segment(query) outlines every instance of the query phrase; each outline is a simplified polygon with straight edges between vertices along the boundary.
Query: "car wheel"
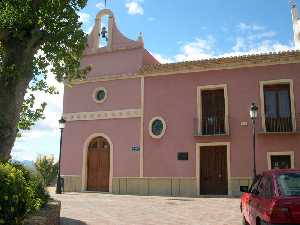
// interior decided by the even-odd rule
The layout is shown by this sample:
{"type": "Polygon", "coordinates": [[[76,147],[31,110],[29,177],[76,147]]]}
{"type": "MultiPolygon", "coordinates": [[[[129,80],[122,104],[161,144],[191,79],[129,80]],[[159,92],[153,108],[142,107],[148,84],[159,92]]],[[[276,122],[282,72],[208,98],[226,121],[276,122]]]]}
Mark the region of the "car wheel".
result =
{"type": "Polygon", "coordinates": [[[262,225],[261,222],[261,221],[258,217],[256,220],[256,225],[262,225]]]}
{"type": "Polygon", "coordinates": [[[242,219],[242,225],[249,225],[249,224],[246,220],[244,216],[242,219]]]}

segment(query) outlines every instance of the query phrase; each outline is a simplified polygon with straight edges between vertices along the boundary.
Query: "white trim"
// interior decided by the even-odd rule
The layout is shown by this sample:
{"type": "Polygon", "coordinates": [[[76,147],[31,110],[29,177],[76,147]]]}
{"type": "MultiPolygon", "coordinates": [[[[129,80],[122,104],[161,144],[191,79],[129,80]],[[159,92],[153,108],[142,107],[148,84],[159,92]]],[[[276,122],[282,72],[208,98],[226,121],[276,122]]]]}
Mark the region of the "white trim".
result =
{"type": "Polygon", "coordinates": [[[288,155],[290,156],[291,164],[291,169],[294,169],[294,151],[285,151],[283,152],[267,152],[267,153],[268,169],[271,170],[271,156],[275,156],[288,155]]]}
{"type": "Polygon", "coordinates": [[[100,120],[107,119],[116,119],[133,118],[137,118],[141,117],[141,109],[125,109],[123,110],[104,111],[88,112],[66,113],[63,114],[64,119],[68,122],[72,121],[89,120],[97,120],[102,119],[100,120]]]}
{"type": "Polygon", "coordinates": [[[142,77],[141,80],[141,112],[140,129],[140,150],[139,154],[140,164],[140,177],[143,177],[143,167],[144,147],[144,85],[145,85],[144,81],[144,77],[142,77]]]}
{"type": "Polygon", "coordinates": [[[111,194],[112,190],[112,186],[113,168],[113,144],[111,140],[106,134],[102,133],[94,133],[88,137],[84,143],[83,148],[83,153],[82,172],[82,191],[86,191],[87,187],[87,166],[88,148],[90,143],[93,139],[97,137],[101,137],[105,138],[108,142],[110,146],[110,168],[109,187],[109,191],[111,194]]]}
{"type": "Polygon", "coordinates": [[[162,117],[158,116],[154,117],[149,121],[148,129],[149,127],[149,135],[153,138],[158,139],[163,137],[166,131],[167,126],[165,121],[162,117]],[[163,129],[160,135],[157,135],[159,136],[153,134],[152,131],[152,124],[155,120],[159,120],[162,121],[163,125],[163,129]]]}
{"type": "MultiPolygon", "coordinates": [[[[211,60],[212,63],[207,66],[203,65],[204,66],[190,65],[194,68],[187,69],[183,66],[176,70],[175,67],[177,64],[174,65],[174,70],[165,72],[161,71],[151,73],[145,72],[141,72],[129,74],[124,73],[122,74],[110,74],[112,75],[97,74],[96,78],[92,79],[78,80],[78,79],[71,82],[71,84],[78,84],[91,83],[101,81],[106,81],[124,79],[136,79],[142,77],[169,76],[167,75],[179,75],[186,74],[203,72],[208,71],[231,70],[241,68],[246,68],[267,66],[278,65],[293,64],[300,63],[299,56],[294,54],[299,54],[299,52],[295,52],[289,53],[295,55],[287,56],[288,52],[284,52],[279,54],[274,55],[270,54],[264,55],[270,58],[264,59],[258,58],[258,55],[248,56],[249,60],[238,62],[245,59],[242,58],[246,56],[238,57],[233,63],[233,58],[228,57],[224,59],[224,63],[218,63],[218,65],[213,62],[217,60],[215,59],[211,60]]],[[[196,63],[199,61],[191,62],[192,63],[196,63]]],[[[90,54],[84,54],[89,56],[90,54]]],[[[182,64],[185,62],[179,62],[182,64]]],[[[173,67],[173,64],[169,65],[173,67]]]]}
{"type": "Polygon", "coordinates": [[[201,86],[197,86],[197,107],[198,125],[198,134],[201,134],[202,136],[202,97],[201,93],[202,91],[211,90],[218,90],[223,89],[224,93],[225,109],[225,134],[228,135],[229,133],[229,121],[228,117],[229,113],[228,106],[228,95],[227,84],[220,84],[216,85],[211,85],[201,86]]]}
{"type": "Polygon", "coordinates": [[[290,96],[291,112],[293,128],[293,132],[296,132],[296,127],[295,104],[294,89],[293,80],[291,79],[280,79],[276,80],[272,80],[260,81],[260,99],[261,113],[262,127],[264,132],[266,132],[265,115],[265,111],[264,92],[264,86],[267,85],[285,84],[289,84],[290,88],[290,96]]]}
{"type": "Polygon", "coordinates": [[[93,97],[94,102],[99,103],[103,103],[107,98],[107,94],[108,96],[106,88],[102,87],[99,87],[94,89],[92,97],[93,97]],[[99,91],[104,91],[105,93],[105,95],[103,99],[102,100],[98,100],[97,97],[96,97],[99,91]]]}
{"type": "Polygon", "coordinates": [[[230,142],[211,142],[207,143],[196,143],[196,169],[197,187],[197,194],[200,195],[200,155],[201,147],[212,146],[226,146],[227,152],[227,167],[228,185],[228,195],[230,196],[232,195],[231,184],[231,170],[230,149],[230,142]]]}

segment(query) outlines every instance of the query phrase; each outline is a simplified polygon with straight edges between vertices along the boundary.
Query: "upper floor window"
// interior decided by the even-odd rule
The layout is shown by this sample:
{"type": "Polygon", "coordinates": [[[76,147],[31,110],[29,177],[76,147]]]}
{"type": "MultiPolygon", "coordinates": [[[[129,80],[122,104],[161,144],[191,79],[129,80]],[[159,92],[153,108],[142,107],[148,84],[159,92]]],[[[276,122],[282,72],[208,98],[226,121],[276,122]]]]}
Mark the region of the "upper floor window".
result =
{"type": "Polygon", "coordinates": [[[96,88],[93,93],[93,98],[96,103],[101,103],[105,101],[107,97],[107,90],[103,87],[99,87],[101,88],[96,88]]]}
{"type": "Polygon", "coordinates": [[[224,91],[223,89],[220,89],[216,90],[206,90],[202,91],[201,95],[202,99],[202,134],[205,135],[224,134],[225,132],[225,106],[224,91]]]}
{"type": "Polygon", "coordinates": [[[149,124],[149,132],[151,137],[156,138],[161,138],[164,134],[166,130],[166,124],[163,118],[159,117],[156,117],[152,118],[149,124]]]}
{"type": "Polygon", "coordinates": [[[291,108],[290,85],[291,84],[276,84],[272,85],[264,85],[263,89],[264,93],[264,97],[265,119],[265,127],[267,132],[289,132],[293,131],[292,113],[291,108]]]}
{"type": "Polygon", "coordinates": [[[208,86],[198,87],[198,101],[199,113],[198,130],[198,134],[203,135],[222,135],[227,133],[228,129],[228,121],[227,114],[228,116],[227,107],[227,89],[226,85],[212,85],[208,86]]]}

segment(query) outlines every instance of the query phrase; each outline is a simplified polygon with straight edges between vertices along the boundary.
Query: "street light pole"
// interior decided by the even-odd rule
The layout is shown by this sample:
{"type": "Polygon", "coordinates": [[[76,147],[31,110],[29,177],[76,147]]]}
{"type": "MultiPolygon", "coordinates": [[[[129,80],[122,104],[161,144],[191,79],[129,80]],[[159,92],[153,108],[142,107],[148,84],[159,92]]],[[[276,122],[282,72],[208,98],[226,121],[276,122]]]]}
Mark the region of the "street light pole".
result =
{"type": "Polygon", "coordinates": [[[252,121],[252,127],[253,149],[253,181],[256,177],[256,125],[256,121],[258,108],[255,103],[252,103],[250,109],[250,117],[252,121]]]}
{"type": "Polygon", "coordinates": [[[60,163],[61,159],[62,141],[62,139],[63,129],[65,128],[65,124],[66,122],[62,116],[61,119],[59,121],[59,128],[61,132],[60,137],[60,150],[59,155],[58,168],[57,183],[56,190],[56,194],[60,194],[62,193],[61,186],[61,177],[60,175],[61,167],[60,163]]]}

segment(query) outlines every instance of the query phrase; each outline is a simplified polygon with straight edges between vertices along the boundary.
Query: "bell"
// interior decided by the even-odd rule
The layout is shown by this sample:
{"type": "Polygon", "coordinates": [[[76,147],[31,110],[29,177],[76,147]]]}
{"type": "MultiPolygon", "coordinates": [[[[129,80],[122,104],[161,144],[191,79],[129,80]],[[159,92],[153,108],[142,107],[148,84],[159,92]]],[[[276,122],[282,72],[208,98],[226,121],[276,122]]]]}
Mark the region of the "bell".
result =
{"type": "Polygon", "coordinates": [[[102,27],[101,36],[102,38],[106,38],[106,36],[107,32],[106,27],[102,27]]]}

